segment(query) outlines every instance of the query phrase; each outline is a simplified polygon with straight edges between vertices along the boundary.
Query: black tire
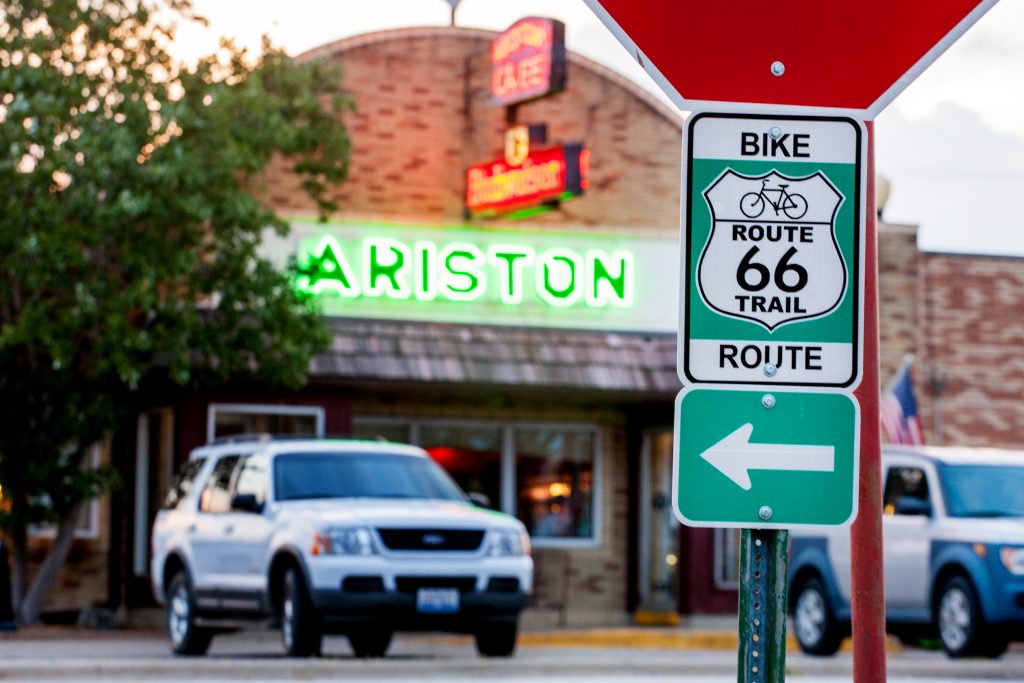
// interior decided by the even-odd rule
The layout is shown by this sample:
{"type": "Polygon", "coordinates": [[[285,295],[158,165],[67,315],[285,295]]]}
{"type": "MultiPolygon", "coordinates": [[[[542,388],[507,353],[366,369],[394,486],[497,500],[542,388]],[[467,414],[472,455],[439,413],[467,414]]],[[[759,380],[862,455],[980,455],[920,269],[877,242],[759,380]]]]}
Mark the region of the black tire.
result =
{"type": "Polygon", "coordinates": [[[999,658],[1005,653],[1009,646],[1010,642],[1010,638],[1005,635],[991,633],[992,626],[989,627],[990,632],[986,638],[986,642],[983,651],[983,655],[990,658],[999,658]]]}
{"type": "Polygon", "coordinates": [[[392,638],[393,632],[387,629],[378,627],[368,627],[356,633],[348,633],[347,638],[356,657],[361,658],[380,658],[385,656],[392,638]]]}
{"type": "Polygon", "coordinates": [[[475,634],[476,647],[480,655],[487,657],[509,657],[515,652],[517,637],[518,625],[516,621],[497,621],[493,622],[485,622],[481,624],[475,634]]]}
{"type": "Polygon", "coordinates": [[[178,571],[173,575],[168,583],[166,597],[166,623],[172,650],[176,655],[195,656],[202,656],[208,651],[214,634],[211,630],[196,625],[196,602],[194,592],[186,572],[178,571]]]}
{"type": "Polygon", "coordinates": [[[281,593],[280,618],[282,634],[282,640],[286,654],[292,657],[301,657],[320,656],[323,636],[319,620],[308,593],[301,571],[293,566],[286,570],[282,580],[281,593]]]}
{"type": "Polygon", "coordinates": [[[1004,652],[1008,644],[1008,639],[989,637],[978,599],[973,586],[967,578],[962,576],[954,576],[945,581],[938,592],[935,604],[934,619],[943,648],[950,658],[978,656],[998,657],[1004,652]]]}
{"type": "Polygon", "coordinates": [[[793,605],[794,632],[801,650],[806,654],[818,656],[831,656],[837,652],[843,639],[843,631],[836,617],[823,584],[819,578],[813,577],[802,582],[796,589],[793,605]]]}

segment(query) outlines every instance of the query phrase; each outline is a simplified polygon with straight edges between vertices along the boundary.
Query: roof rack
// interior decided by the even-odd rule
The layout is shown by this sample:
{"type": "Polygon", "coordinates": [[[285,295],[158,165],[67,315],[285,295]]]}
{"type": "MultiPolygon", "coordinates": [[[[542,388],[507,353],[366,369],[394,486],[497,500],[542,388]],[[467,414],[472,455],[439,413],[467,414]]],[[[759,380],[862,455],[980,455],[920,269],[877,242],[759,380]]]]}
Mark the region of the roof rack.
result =
{"type": "Polygon", "coordinates": [[[389,440],[381,435],[366,436],[342,435],[327,434],[323,435],[307,434],[242,433],[222,436],[216,438],[208,445],[222,445],[242,443],[265,442],[299,440],[334,440],[357,441],[374,441],[385,442],[389,440]]]}

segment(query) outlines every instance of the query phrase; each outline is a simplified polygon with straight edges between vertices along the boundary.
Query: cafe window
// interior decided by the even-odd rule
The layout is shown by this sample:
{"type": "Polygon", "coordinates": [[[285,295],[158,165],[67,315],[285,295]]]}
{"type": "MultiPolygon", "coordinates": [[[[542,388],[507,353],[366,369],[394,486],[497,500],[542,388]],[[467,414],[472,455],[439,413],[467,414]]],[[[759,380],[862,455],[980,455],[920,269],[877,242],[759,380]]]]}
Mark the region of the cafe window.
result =
{"type": "Polygon", "coordinates": [[[382,436],[390,440],[419,444],[468,493],[484,494],[494,508],[516,516],[526,525],[536,547],[593,546],[600,537],[600,505],[599,430],[592,425],[446,420],[406,420],[395,418],[356,417],[353,422],[353,435],[364,437],[382,436]]]}
{"type": "Polygon", "coordinates": [[[314,406],[240,404],[210,404],[208,411],[207,436],[209,444],[218,438],[247,434],[261,434],[307,436],[322,436],[324,431],[324,408],[314,406]]]}
{"type": "Polygon", "coordinates": [[[432,459],[443,467],[465,492],[485,494],[493,507],[500,505],[501,499],[502,428],[483,425],[475,426],[443,426],[425,425],[420,428],[418,442],[430,455],[432,459]]]}
{"type": "Polygon", "coordinates": [[[594,434],[590,431],[553,428],[516,428],[515,433],[517,496],[517,515],[526,525],[534,539],[591,539],[594,535],[594,434]]]}
{"type": "MultiPolygon", "coordinates": [[[[99,498],[93,498],[85,502],[80,512],[73,534],[74,538],[78,539],[95,540],[99,538],[99,498]]],[[[57,527],[52,524],[38,524],[29,526],[29,534],[34,537],[51,538],[56,537],[57,527]]],[[[85,466],[92,469],[100,468],[102,447],[98,444],[88,447],[85,466]]],[[[0,511],[4,510],[3,492],[2,485],[0,485],[0,511]]],[[[47,506],[51,504],[49,497],[36,501],[47,506]]]]}

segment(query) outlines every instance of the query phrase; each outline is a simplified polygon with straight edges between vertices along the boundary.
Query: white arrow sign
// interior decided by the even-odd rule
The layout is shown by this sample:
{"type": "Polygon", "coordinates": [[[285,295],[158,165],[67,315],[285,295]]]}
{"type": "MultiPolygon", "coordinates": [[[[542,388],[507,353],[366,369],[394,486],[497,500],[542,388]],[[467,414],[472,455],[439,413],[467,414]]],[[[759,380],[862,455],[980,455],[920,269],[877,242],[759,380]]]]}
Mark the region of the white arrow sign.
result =
{"type": "Polygon", "coordinates": [[[748,422],[700,454],[702,458],[743,489],[750,490],[752,485],[749,476],[749,469],[818,472],[833,472],[835,465],[835,447],[829,446],[773,444],[751,444],[749,440],[754,426],[748,422]]]}

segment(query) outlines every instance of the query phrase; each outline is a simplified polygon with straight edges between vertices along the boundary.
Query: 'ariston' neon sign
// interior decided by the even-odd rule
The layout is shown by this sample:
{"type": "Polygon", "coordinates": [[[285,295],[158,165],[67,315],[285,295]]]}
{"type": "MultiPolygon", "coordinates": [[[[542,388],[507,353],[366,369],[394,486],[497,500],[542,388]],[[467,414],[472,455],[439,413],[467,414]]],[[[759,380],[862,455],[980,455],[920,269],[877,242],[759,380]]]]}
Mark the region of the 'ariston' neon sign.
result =
{"type": "Polygon", "coordinates": [[[633,253],[627,250],[574,249],[558,246],[539,249],[526,244],[496,243],[481,246],[467,241],[440,242],[427,240],[406,241],[390,237],[366,237],[355,243],[341,243],[332,235],[323,236],[300,264],[299,288],[319,296],[334,296],[352,300],[366,298],[429,302],[434,301],[463,302],[496,301],[507,306],[525,306],[540,301],[554,308],[586,307],[595,309],[633,307],[635,288],[635,267],[633,253]]]}

